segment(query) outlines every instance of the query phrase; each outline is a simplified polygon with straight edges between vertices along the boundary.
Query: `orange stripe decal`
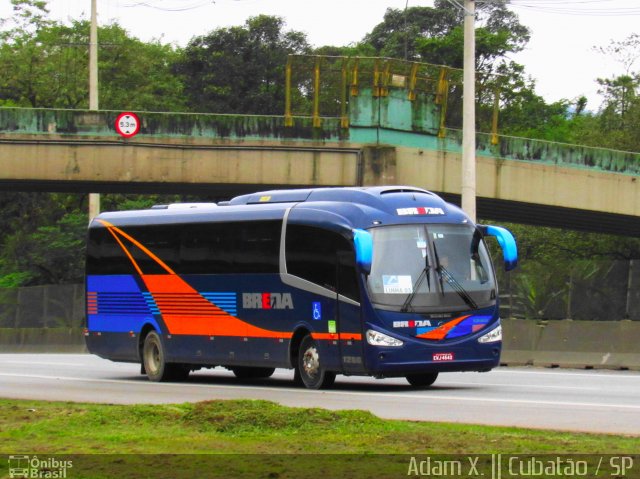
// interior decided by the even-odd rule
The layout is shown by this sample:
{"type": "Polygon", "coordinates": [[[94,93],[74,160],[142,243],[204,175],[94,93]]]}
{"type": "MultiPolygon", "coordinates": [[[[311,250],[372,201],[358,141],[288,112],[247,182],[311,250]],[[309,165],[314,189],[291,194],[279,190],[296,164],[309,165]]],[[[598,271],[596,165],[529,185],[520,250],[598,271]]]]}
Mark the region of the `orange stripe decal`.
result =
{"type": "MultiPolygon", "coordinates": [[[[116,240],[133,265],[151,295],[168,330],[169,334],[261,338],[289,339],[293,336],[293,332],[273,331],[257,327],[238,318],[226,312],[207,299],[178,275],[158,257],[138,241],[122,230],[107,221],[98,219],[108,230],[116,240]],[[121,236],[141,250],[169,274],[144,274],[139,266],[123,242],[121,236]]],[[[93,300],[97,301],[96,296],[88,296],[89,304],[89,314],[93,314],[93,300]]]]}
{"type": "Polygon", "coordinates": [[[111,228],[106,228],[109,232],[114,238],[131,262],[136,270],[138,274],[142,275],[142,271],[141,269],[131,254],[118,236],[111,228]]]}
{"type": "MultiPolygon", "coordinates": [[[[97,220],[107,227],[113,235],[113,230],[128,240],[140,249],[170,274],[174,275],[177,274],[158,257],[152,252],[142,244],[135,239],[119,228],[108,222],[103,220],[97,220]]],[[[133,262],[133,258],[129,255],[130,258],[133,262]]],[[[124,246],[119,242],[124,250],[124,246]]]]}
{"type": "Polygon", "coordinates": [[[440,340],[444,339],[449,332],[456,326],[463,321],[471,315],[466,315],[461,317],[454,319],[426,333],[416,336],[417,338],[426,339],[436,340],[440,340]]]}

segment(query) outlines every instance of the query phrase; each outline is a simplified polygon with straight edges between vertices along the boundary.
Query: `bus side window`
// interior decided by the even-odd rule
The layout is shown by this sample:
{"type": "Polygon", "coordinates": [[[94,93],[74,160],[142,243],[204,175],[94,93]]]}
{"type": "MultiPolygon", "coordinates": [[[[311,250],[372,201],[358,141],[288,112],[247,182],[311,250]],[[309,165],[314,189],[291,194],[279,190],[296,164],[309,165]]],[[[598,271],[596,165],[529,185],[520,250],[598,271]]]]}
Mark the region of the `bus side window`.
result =
{"type": "MultiPolygon", "coordinates": [[[[138,273],[135,268],[127,253],[131,254],[133,259],[144,274],[166,274],[166,270],[154,259],[134,243],[125,238],[119,237],[126,250],[127,254],[106,227],[89,229],[89,238],[87,250],[87,270],[88,274],[105,275],[129,275],[138,273]]],[[[179,238],[175,228],[154,225],[148,226],[121,227],[121,229],[163,261],[170,268],[176,269],[178,258],[179,238]]]]}
{"type": "MultiPolygon", "coordinates": [[[[145,226],[124,227],[123,229],[158,258],[172,270],[176,270],[178,266],[179,260],[178,256],[180,243],[180,230],[170,225],[143,225],[145,226]]],[[[167,272],[158,262],[144,251],[134,244],[128,244],[125,240],[125,244],[129,249],[130,253],[144,274],[167,274],[167,272]]]]}
{"type": "Polygon", "coordinates": [[[133,265],[120,246],[106,227],[94,227],[89,230],[87,248],[87,261],[86,266],[87,274],[94,275],[130,275],[136,273],[133,265]]]}
{"type": "Polygon", "coordinates": [[[279,273],[279,251],[281,228],[281,221],[271,220],[265,221],[189,224],[182,226],[183,236],[180,254],[180,273],[187,274],[262,274],[266,273],[275,274],[279,273]]]}
{"type": "Polygon", "coordinates": [[[287,272],[328,289],[336,292],[336,262],[339,257],[340,265],[340,294],[359,302],[359,292],[355,267],[355,254],[351,242],[338,233],[311,226],[289,224],[287,228],[286,237],[286,250],[287,272]]]}
{"type": "Polygon", "coordinates": [[[183,235],[180,253],[180,273],[187,274],[228,274],[233,273],[233,240],[230,229],[226,223],[195,223],[183,225],[183,235]]]}
{"type": "Polygon", "coordinates": [[[280,240],[282,225],[281,221],[254,221],[248,222],[236,223],[237,232],[233,235],[236,239],[235,244],[236,252],[234,262],[236,272],[251,274],[279,274],[279,258],[280,240]]]}

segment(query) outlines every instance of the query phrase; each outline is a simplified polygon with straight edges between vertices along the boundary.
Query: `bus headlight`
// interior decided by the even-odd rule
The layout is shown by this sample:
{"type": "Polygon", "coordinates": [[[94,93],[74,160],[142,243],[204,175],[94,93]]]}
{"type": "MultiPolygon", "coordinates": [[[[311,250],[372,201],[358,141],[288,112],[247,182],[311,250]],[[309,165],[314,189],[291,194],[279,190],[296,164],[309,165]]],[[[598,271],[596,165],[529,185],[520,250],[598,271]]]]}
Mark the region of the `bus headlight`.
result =
{"type": "Polygon", "coordinates": [[[500,341],[502,340],[502,329],[500,324],[499,326],[482,336],[478,340],[479,343],[490,343],[500,341]]]}
{"type": "Polygon", "coordinates": [[[398,347],[403,345],[403,341],[392,337],[377,331],[371,330],[367,330],[366,337],[368,344],[376,346],[398,347]]]}

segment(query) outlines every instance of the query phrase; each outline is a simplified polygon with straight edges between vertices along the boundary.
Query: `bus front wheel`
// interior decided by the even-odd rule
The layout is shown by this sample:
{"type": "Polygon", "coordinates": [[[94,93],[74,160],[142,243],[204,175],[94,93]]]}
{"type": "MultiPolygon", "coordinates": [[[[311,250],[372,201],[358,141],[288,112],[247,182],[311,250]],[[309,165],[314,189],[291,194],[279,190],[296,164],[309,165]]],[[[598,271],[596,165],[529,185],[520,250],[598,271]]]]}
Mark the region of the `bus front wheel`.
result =
{"type": "Polygon", "coordinates": [[[407,375],[406,378],[410,385],[415,388],[425,388],[431,386],[436,380],[438,376],[437,372],[433,373],[427,373],[415,374],[407,375]]]}
{"type": "Polygon", "coordinates": [[[142,358],[144,369],[149,379],[154,382],[175,381],[180,381],[186,379],[190,372],[187,366],[167,363],[165,357],[165,351],[160,337],[156,331],[150,331],[145,338],[143,346],[142,358]]]}
{"type": "Polygon", "coordinates": [[[300,345],[296,370],[296,374],[307,389],[321,389],[330,387],[334,382],[336,376],[334,372],[327,371],[323,366],[317,343],[310,335],[306,335],[303,339],[300,345]]]}

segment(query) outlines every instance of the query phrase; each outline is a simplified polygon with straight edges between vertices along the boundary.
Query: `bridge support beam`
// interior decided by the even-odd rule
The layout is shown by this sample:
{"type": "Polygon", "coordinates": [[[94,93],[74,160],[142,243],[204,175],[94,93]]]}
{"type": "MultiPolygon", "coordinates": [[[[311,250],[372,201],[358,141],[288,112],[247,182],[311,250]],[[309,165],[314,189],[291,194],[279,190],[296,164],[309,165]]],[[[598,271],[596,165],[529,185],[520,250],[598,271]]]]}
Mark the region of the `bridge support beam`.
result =
{"type": "Polygon", "coordinates": [[[163,139],[159,141],[107,141],[103,139],[81,140],[48,140],[22,138],[0,143],[4,166],[0,171],[0,181],[25,180],[55,182],[105,182],[211,184],[329,185],[352,186],[359,183],[360,148],[346,148],[338,145],[317,147],[306,144],[289,144],[282,146],[259,142],[230,145],[228,141],[195,143],[184,139],[163,139]]]}

